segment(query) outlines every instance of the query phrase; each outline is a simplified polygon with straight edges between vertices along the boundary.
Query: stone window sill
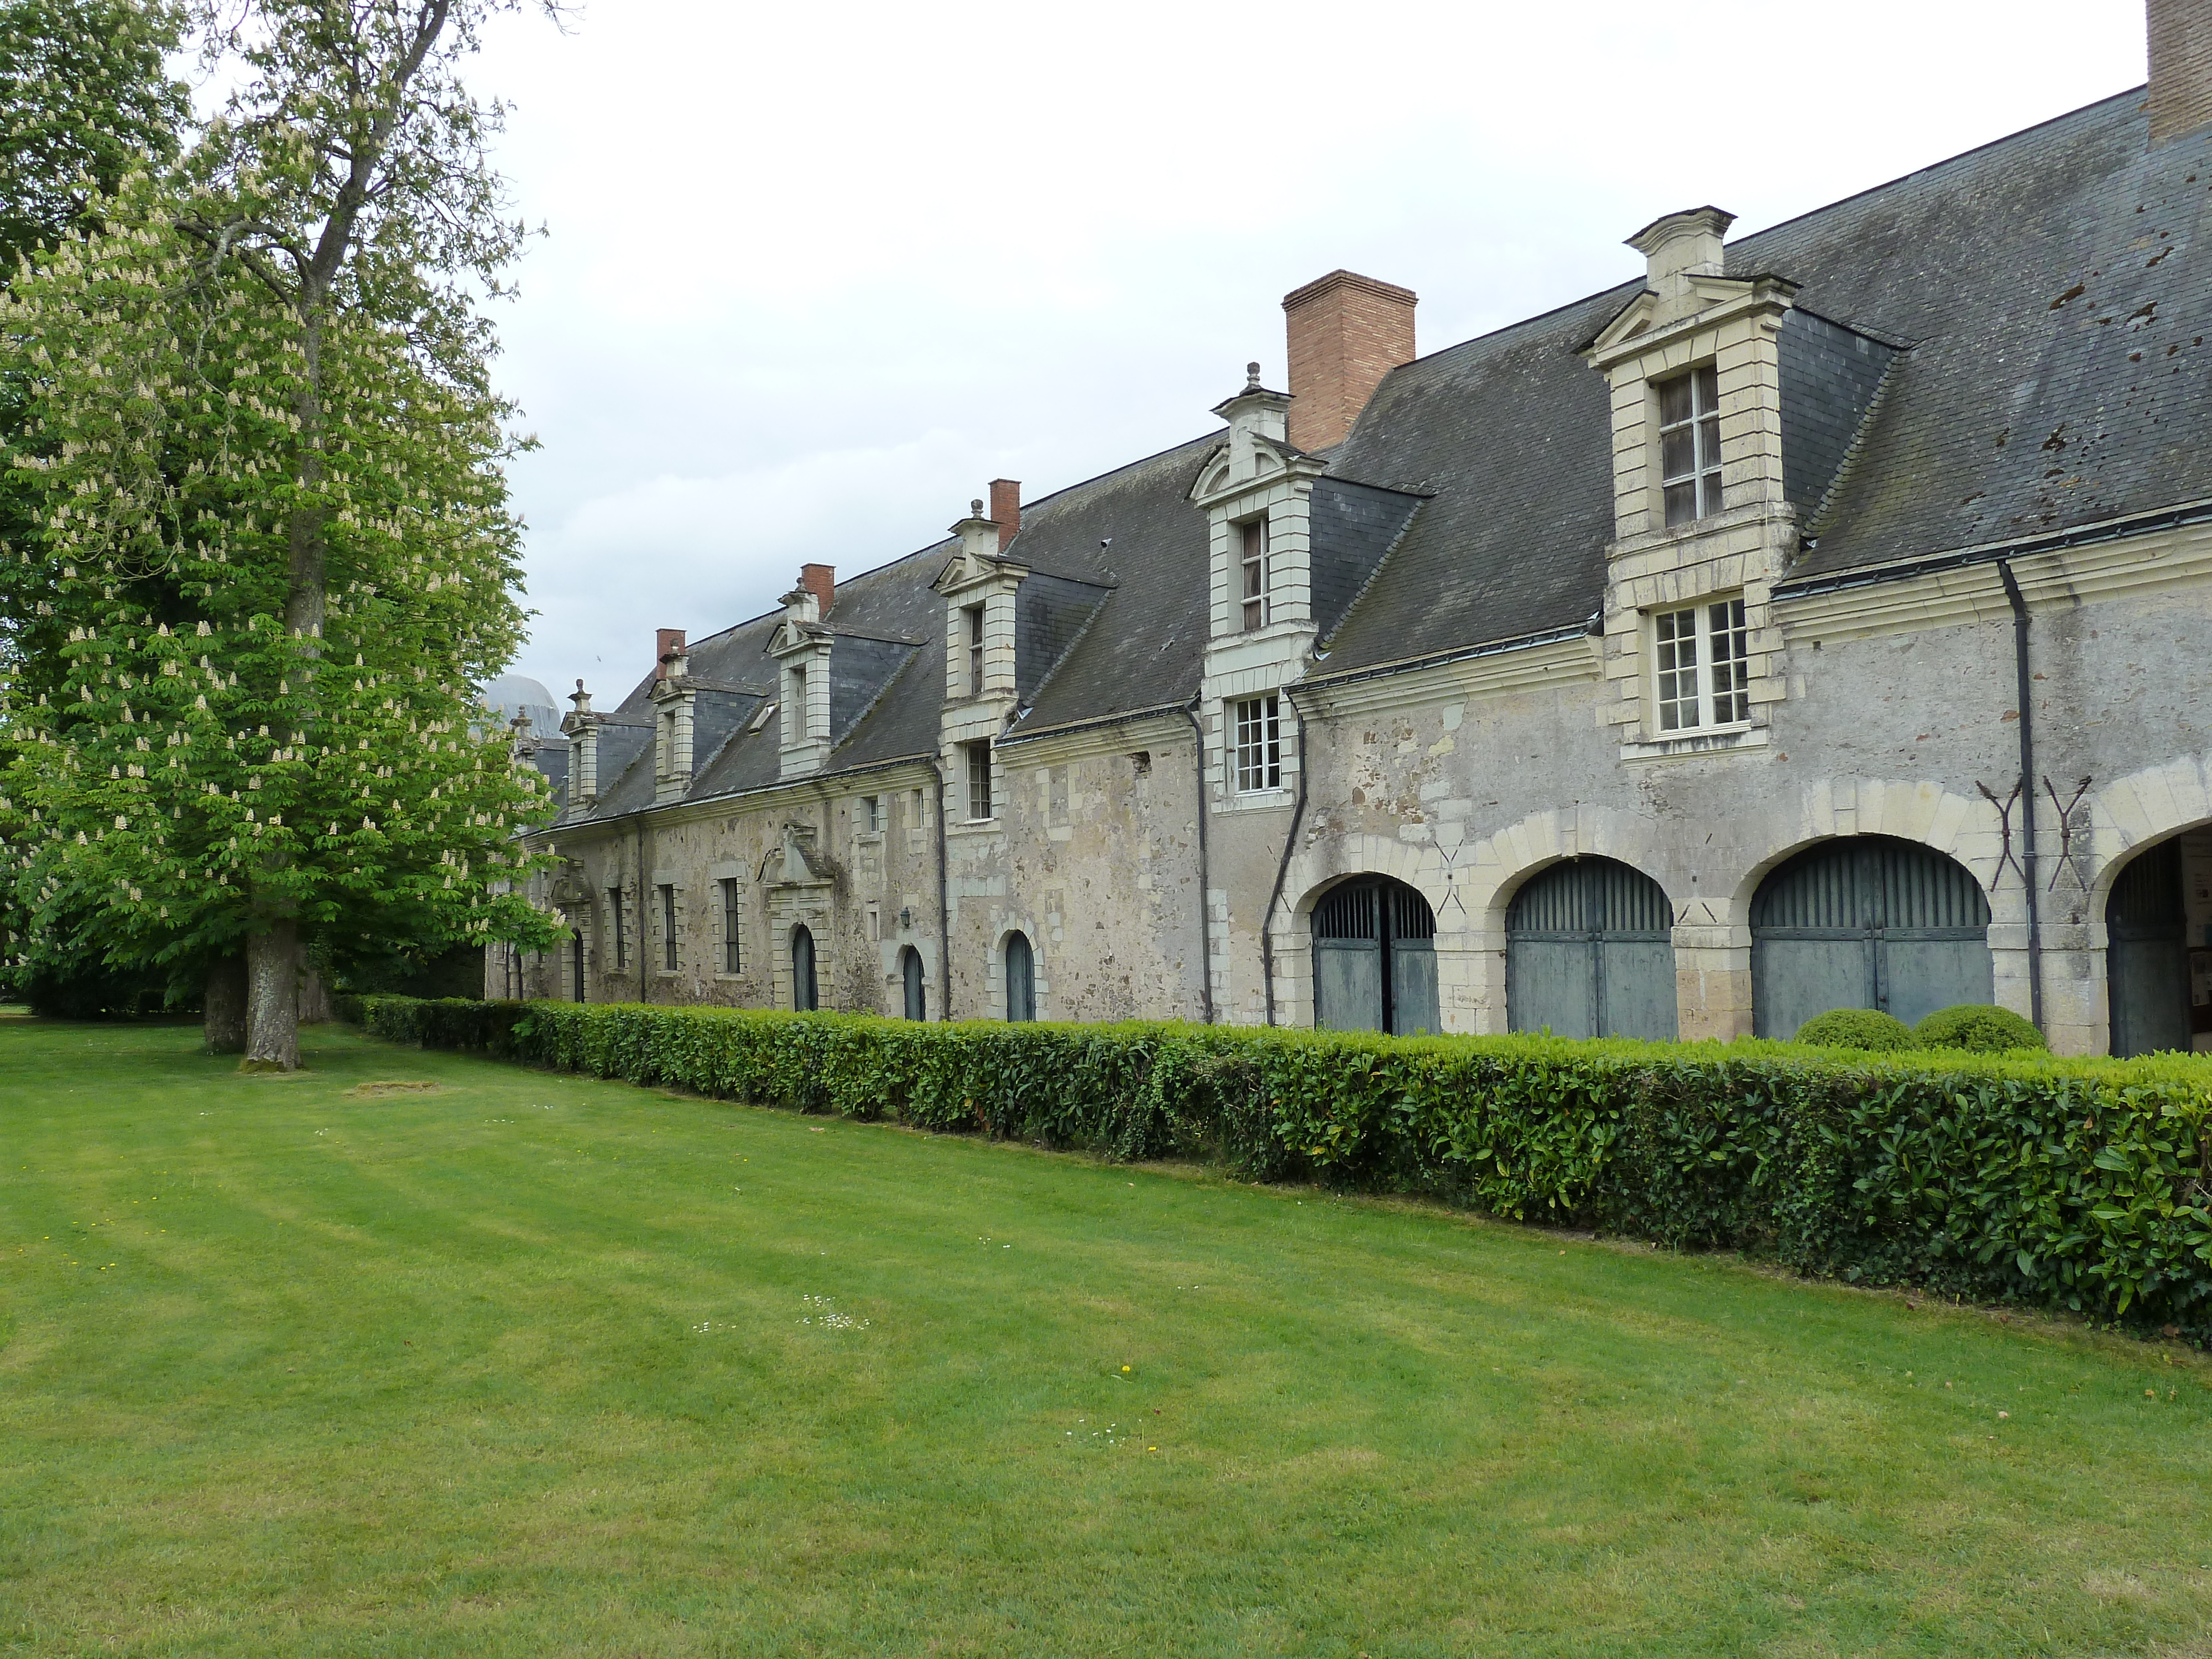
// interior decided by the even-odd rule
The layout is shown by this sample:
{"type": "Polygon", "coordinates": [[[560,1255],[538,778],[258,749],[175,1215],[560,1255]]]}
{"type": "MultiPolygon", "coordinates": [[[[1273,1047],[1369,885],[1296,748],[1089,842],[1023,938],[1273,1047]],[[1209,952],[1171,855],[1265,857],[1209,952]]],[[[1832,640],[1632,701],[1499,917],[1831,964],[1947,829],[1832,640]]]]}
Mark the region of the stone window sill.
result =
{"type": "Polygon", "coordinates": [[[1770,732],[1764,727],[1737,725],[1674,735],[1666,738],[1626,742],[1620,747],[1621,760],[1632,763],[1706,757],[1764,750],[1770,745],[1770,732]]]}

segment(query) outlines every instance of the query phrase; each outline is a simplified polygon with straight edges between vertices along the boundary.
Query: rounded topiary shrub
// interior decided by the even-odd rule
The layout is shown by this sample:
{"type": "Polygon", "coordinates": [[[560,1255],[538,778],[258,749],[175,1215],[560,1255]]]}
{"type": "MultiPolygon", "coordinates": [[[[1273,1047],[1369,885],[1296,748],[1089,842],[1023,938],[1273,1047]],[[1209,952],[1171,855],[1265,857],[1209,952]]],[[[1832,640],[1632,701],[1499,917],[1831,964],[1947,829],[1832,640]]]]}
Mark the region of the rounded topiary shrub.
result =
{"type": "Polygon", "coordinates": [[[1799,1028],[1796,1040],[1801,1043],[1878,1052],[1892,1052],[1919,1048],[1922,1041],[1910,1027],[1886,1012],[1865,1009],[1835,1009],[1813,1018],[1799,1028]]]}
{"type": "Polygon", "coordinates": [[[2049,1046],[2044,1035],[2027,1018],[2004,1008],[1986,1005],[1960,1005],[1936,1011],[1921,1020],[1914,1030],[1924,1046],[1984,1052],[1998,1052],[2022,1048],[2046,1049],[2049,1046]]]}

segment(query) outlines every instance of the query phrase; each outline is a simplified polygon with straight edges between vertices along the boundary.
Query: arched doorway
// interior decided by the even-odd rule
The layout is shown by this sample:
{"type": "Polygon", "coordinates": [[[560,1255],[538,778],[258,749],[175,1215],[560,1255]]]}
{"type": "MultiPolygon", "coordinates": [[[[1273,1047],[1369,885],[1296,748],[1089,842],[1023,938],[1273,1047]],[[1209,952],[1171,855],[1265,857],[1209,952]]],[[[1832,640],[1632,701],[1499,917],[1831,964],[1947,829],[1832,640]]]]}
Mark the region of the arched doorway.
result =
{"type": "Polygon", "coordinates": [[[2108,991],[2112,1054],[2123,1057],[2167,1050],[2189,1051],[2200,1030],[2212,1034],[2212,1004],[2197,1000],[2212,994],[2212,830],[2196,830],[2154,845],[2135,858],[2118,874],[2106,904],[2108,991]]]}
{"type": "Polygon", "coordinates": [[[1014,932],[1007,937],[1004,948],[1006,1018],[1009,1021],[1025,1022],[1036,1019],[1034,957],[1030,943],[1023,933],[1014,932]]]}
{"type": "Polygon", "coordinates": [[[910,945],[902,948],[900,953],[900,963],[903,994],[903,1017],[908,1020],[922,1021],[927,1019],[927,1000],[923,966],[919,951],[910,945]]]}
{"type": "Polygon", "coordinates": [[[1403,1035],[1440,1030],[1432,910],[1417,890],[1389,878],[1368,877],[1349,881],[1327,892],[1313,910],[1312,933],[1316,1027],[1326,1030],[1373,1030],[1403,1035]]]}
{"type": "Polygon", "coordinates": [[[1750,915],[1755,1034],[1786,1040],[1808,1019],[1836,1007],[1884,1010],[1910,1025],[1940,1007],[1993,1000],[1993,963],[1987,941],[1990,909],[1972,873],[1948,856],[1917,843],[1875,835],[1825,841],[1770,872],[1753,899],[1750,915]]]}
{"type": "Polygon", "coordinates": [[[792,935],[793,1004],[794,1010],[802,1012],[815,1011],[818,1006],[814,943],[810,928],[801,925],[794,928],[792,935]]]}
{"type": "Polygon", "coordinates": [[[1549,1030],[1564,1037],[1617,1036],[1672,1041],[1679,1033],[1670,904],[1659,884],[1629,866],[1605,858],[1584,857],[1557,863],[1522,884],[1507,914],[1508,1026],[1514,1031],[1549,1030]]]}

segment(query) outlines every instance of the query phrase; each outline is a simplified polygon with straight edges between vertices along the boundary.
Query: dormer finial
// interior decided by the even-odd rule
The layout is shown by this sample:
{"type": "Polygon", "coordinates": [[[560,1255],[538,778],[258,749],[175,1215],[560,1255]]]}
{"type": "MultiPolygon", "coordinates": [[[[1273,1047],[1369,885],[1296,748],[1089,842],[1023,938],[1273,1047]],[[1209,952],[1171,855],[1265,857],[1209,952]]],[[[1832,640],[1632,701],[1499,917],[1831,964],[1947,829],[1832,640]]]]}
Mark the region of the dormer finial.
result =
{"type": "Polygon", "coordinates": [[[1256,361],[1247,363],[1247,385],[1245,390],[1249,392],[1261,389],[1261,364],[1256,361]]]}
{"type": "Polygon", "coordinates": [[[983,502],[982,498],[972,498],[970,505],[972,517],[979,518],[982,516],[983,502]]]}

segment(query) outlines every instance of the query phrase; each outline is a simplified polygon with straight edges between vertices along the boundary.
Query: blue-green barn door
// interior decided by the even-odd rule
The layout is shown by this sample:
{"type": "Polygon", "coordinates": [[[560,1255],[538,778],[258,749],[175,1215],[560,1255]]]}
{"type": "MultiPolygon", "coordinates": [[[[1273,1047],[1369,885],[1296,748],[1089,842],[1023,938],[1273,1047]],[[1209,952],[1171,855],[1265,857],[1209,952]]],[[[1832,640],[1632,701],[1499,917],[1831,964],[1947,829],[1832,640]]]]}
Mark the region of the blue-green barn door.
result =
{"type": "Polygon", "coordinates": [[[2118,877],[2106,905],[2108,978],[2112,1054],[2122,1057],[2168,1050],[2187,1051],[2191,1045],[2189,959],[2179,842],[2171,839],[2136,857],[2118,877]]]}
{"type": "Polygon", "coordinates": [[[1787,1040],[1813,1016],[1839,1007],[1884,1010],[1910,1025],[1939,1007],[1993,1000],[1993,963],[1986,939],[1990,909],[1971,872],[1947,856],[1924,846],[1885,836],[1839,837],[1814,846],[1778,866],[1762,883],[1751,904],[1754,1026],[1757,1035],[1787,1040]]]}
{"type": "Polygon", "coordinates": [[[1386,878],[1360,878],[1330,890],[1315,908],[1311,928],[1316,1026],[1325,1030],[1372,1030],[1405,1035],[1441,1030],[1432,911],[1424,896],[1408,885],[1386,878]]]}
{"type": "Polygon", "coordinates": [[[1657,883],[1627,865],[1603,858],[1578,858],[1556,864],[1524,884],[1507,913],[1508,1023],[1513,1031],[1549,1030],[1565,1037],[1617,1036],[1671,1041],[1679,1031],[1670,903],[1657,883]]]}

